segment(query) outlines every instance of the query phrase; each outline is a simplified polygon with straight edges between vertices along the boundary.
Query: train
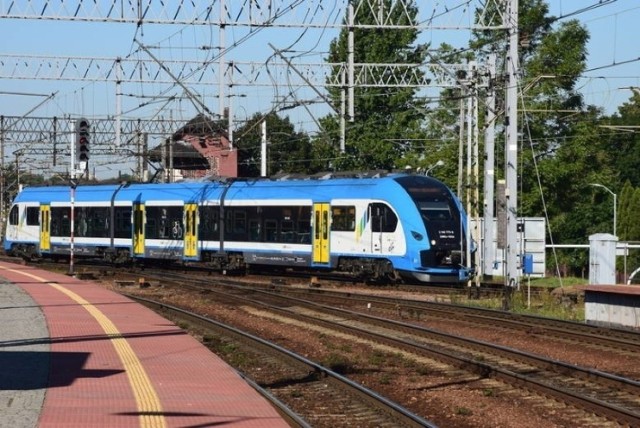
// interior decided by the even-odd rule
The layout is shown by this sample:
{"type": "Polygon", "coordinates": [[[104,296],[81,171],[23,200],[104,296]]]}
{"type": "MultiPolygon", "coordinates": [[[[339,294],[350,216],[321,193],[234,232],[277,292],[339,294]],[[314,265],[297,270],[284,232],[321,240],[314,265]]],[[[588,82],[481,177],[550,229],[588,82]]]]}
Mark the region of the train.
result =
{"type": "Polygon", "coordinates": [[[333,173],[306,177],[290,177],[251,179],[208,179],[167,183],[130,183],[23,187],[15,197],[8,213],[3,246],[6,254],[31,259],[98,258],[110,263],[162,262],[203,265],[226,272],[247,272],[253,269],[294,270],[335,274],[377,282],[462,283],[474,273],[468,250],[467,217],[460,201],[446,185],[433,177],[403,172],[339,176],[333,173]]]}

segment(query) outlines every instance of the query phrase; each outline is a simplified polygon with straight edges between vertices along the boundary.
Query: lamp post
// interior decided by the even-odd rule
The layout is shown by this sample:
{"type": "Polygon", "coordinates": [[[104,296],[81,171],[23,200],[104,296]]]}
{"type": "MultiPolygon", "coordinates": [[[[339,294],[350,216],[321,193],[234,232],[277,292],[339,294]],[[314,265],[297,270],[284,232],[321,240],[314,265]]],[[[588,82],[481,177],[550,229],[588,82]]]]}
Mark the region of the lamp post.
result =
{"type": "Polygon", "coordinates": [[[617,236],[617,195],[607,187],[601,184],[593,183],[589,185],[596,187],[603,188],[613,196],[613,231],[614,236],[617,236]]]}
{"type": "Polygon", "coordinates": [[[444,161],[440,160],[438,160],[435,164],[431,165],[427,170],[426,169],[425,176],[429,176],[429,174],[434,168],[445,165],[444,164],[444,161]]]}

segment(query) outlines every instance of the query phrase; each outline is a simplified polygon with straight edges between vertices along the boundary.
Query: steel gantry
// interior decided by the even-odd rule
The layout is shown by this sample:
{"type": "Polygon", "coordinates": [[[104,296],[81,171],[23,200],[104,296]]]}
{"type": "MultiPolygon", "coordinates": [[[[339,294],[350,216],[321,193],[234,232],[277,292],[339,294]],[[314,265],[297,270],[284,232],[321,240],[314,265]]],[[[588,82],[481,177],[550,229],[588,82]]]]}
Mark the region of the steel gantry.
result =
{"type": "MultiPolygon", "coordinates": [[[[75,21],[141,25],[169,24],[218,27],[218,46],[207,47],[215,52],[205,60],[189,58],[179,60],[156,57],[149,46],[139,45],[147,54],[122,57],[32,55],[1,53],[0,79],[114,83],[116,113],[92,118],[96,154],[144,157],[144,150],[140,145],[140,135],[155,135],[165,137],[184,123],[170,118],[132,119],[123,114],[120,100],[126,85],[149,83],[165,85],[158,97],[169,100],[184,97],[174,90],[180,86],[190,98],[201,92],[192,88],[217,86],[218,117],[228,111],[229,123],[233,123],[231,106],[234,88],[246,86],[265,86],[280,85],[290,88],[340,88],[348,92],[348,101],[339,114],[353,118],[353,89],[359,87],[417,87],[425,90],[460,86],[455,76],[468,69],[469,64],[386,64],[356,63],[353,58],[353,31],[360,28],[451,30],[508,30],[511,45],[508,53],[507,130],[505,167],[507,186],[507,220],[506,277],[509,285],[517,285],[519,263],[516,258],[515,234],[517,209],[517,145],[515,140],[517,133],[517,0],[419,0],[419,15],[412,14],[414,2],[407,0],[337,0],[329,5],[324,0],[250,0],[242,1],[220,0],[204,2],[147,0],[132,2],[113,0],[90,2],[79,0],[23,0],[0,3],[0,19],[75,21]],[[302,63],[299,58],[288,59],[279,50],[266,61],[227,61],[226,31],[232,27],[241,27],[252,33],[267,28],[320,29],[349,29],[349,59],[343,63],[302,63]],[[361,23],[357,18],[364,14],[375,17],[373,23],[361,23]]],[[[0,146],[2,167],[7,144],[12,144],[20,157],[29,154],[51,154],[47,159],[55,166],[60,156],[65,156],[70,118],[41,118],[29,117],[3,117],[0,132],[0,146]]],[[[478,190],[478,81],[466,90],[471,100],[466,107],[468,142],[467,164],[469,193],[478,190]]],[[[475,194],[472,210],[477,212],[479,195],[475,194]]]]}
{"type": "Polygon", "coordinates": [[[249,0],[241,1],[223,0],[194,2],[190,0],[165,1],[155,0],[135,1],[108,0],[89,2],[82,0],[18,0],[0,2],[0,18],[57,20],[146,24],[162,24],[258,27],[265,26],[292,27],[342,28],[345,24],[341,21],[349,4],[353,4],[355,16],[365,13],[375,16],[375,24],[356,24],[357,27],[415,28],[422,29],[469,29],[469,22],[477,22],[473,27],[503,28],[504,18],[504,0],[462,0],[454,2],[447,0],[420,0],[420,8],[425,12],[415,19],[409,9],[410,2],[403,0],[336,0],[328,7],[326,0],[249,0]],[[474,15],[476,10],[482,11],[478,16],[474,15]]]}

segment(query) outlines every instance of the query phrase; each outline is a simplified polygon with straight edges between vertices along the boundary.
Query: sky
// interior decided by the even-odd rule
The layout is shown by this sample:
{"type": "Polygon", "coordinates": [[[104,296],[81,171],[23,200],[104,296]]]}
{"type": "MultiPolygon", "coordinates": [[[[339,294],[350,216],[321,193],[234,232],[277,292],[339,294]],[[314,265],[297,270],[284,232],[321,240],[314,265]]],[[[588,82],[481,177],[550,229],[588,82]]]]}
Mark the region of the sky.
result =
{"type": "MultiPolygon", "coordinates": [[[[80,117],[101,118],[114,117],[117,112],[115,84],[107,79],[90,82],[47,80],[47,67],[59,66],[62,58],[75,57],[74,64],[86,64],[89,58],[99,58],[103,65],[116,58],[144,59],[154,69],[148,72],[172,81],[139,45],[143,45],[162,61],[188,60],[202,63],[215,58],[220,41],[217,27],[197,25],[170,25],[97,22],[72,22],[64,20],[6,19],[0,24],[0,59],[4,62],[0,82],[0,115],[15,117],[80,117]],[[33,76],[33,61],[27,69],[12,65],[30,57],[49,57],[35,79],[16,79],[22,73],[33,76]]],[[[611,114],[632,95],[629,87],[640,87],[640,3],[636,0],[550,0],[549,5],[551,15],[564,17],[559,22],[577,18],[592,34],[588,46],[587,70],[578,83],[587,104],[596,105],[611,114]]],[[[279,74],[277,67],[263,67],[256,76],[261,85],[243,85],[251,70],[245,66],[237,66],[233,77],[237,82],[231,90],[225,88],[226,102],[230,100],[237,126],[255,113],[286,107],[287,103],[307,101],[306,106],[282,110],[298,129],[307,130],[316,129],[316,120],[330,111],[314,90],[289,85],[299,77],[290,71],[279,74]]],[[[225,31],[226,59],[245,64],[252,62],[263,65],[278,57],[273,49],[285,49],[284,55],[297,64],[321,64],[326,57],[329,43],[338,32],[330,24],[304,30],[298,27],[265,29],[231,26],[225,31]]],[[[181,86],[156,83],[127,83],[127,78],[135,80],[135,76],[125,76],[121,89],[123,118],[168,118],[187,121],[197,112],[181,86]],[[166,96],[178,96],[178,101],[166,101],[166,96]]],[[[299,9],[284,14],[279,22],[299,21],[300,16],[321,13],[325,22],[338,23],[344,17],[341,10],[324,6],[345,3],[302,0],[299,9]],[[304,2],[313,5],[324,4],[321,11],[304,9],[304,2]]],[[[190,85],[187,89],[201,98],[212,112],[219,113],[217,77],[218,66],[215,61],[207,73],[203,73],[199,84],[190,85]]],[[[440,24],[464,26],[470,18],[469,10],[452,8],[452,5],[464,5],[467,0],[421,0],[419,4],[441,11],[445,4],[452,10],[440,24]]],[[[469,36],[467,30],[424,30],[419,40],[436,46],[444,41],[456,47],[465,47],[469,36]]],[[[22,0],[0,3],[0,14],[5,14],[10,4],[29,4],[39,11],[46,2],[52,11],[57,4],[72,5],[79,0],[22,0]]],[[[129,166],[123,166],[112,159],[100,162],[96,159],[96,174],[103,177],[132,172],[129,166]]],[[[84,3],[110,6],[114,1],[97,1],[84,3]]],[[[12,149],[10,141],[4,153],[10,159],[12,149]]],[[[276,4],[286,4],[287,0],[271,0],[276,4]]],[[[428,15],[430,10],[421,10],[421,14],[428,15]]],[[[259,4],[266,5],[268,0],[260,0],[259,4]]],[[[247,3],[226,1],[234,5],[247,3]]],[[[322,80],[311,74],[311,79],[322,80]]]]}
{"type": "Polygon", "coordinates": [[[573,0],[555,0],[549,2],[551,14],[555,16],[570,15],[565,19],[577,19],[587,28],[591,36],[588,46],[587,70],[580,81],[579,88],[584,95],[587,103],[601,107],[609,114],[617,112],[617,108],[631,97],[630,87],[640,87],[640,45],[638,41],[640,37],[640,3],[636,0],[620,0],[607,4],[606,0],[595,1],[573,0]],[[604,2],[604,6],[573,15],[571,13],[587,6],[604,2]]]}

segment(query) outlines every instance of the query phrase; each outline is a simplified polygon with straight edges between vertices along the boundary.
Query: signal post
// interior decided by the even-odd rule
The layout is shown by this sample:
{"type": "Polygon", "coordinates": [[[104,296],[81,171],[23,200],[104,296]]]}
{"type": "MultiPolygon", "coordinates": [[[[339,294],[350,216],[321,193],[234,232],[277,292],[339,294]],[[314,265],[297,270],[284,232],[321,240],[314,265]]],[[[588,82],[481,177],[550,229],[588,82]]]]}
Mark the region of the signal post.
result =
{"type": "Polygon", "coordinates": [[[77,178],[76,174],[84,175],[88,171],[90,136],[90,122],[85,118],[80,118],[75,121],[75,129],[70,146],[71,150],[70,187],[70,247],[69,270],[69,275],[73,276],[75,274],[74,269],[74,240],[75,218],[74,206],[75,202],[75,190],[77,186],[77,178]]]}

